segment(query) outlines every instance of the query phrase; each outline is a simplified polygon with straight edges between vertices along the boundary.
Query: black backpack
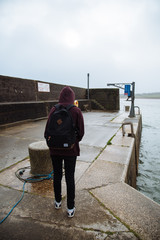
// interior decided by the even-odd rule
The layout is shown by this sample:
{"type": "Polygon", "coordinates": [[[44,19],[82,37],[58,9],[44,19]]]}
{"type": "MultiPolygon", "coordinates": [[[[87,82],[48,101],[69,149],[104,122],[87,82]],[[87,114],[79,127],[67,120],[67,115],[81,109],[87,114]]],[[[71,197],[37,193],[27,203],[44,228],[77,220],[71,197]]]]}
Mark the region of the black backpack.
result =
{"type": "Polygon", "coordinates": [[[75,107],[75,105],[71,104],[66,107],[62,106],[64,105],[57,104],[56,106],[55,104],[55,111],[51,114],[49,123],[48,124],[46,131],[46,140],[48,147],[51,147],[55,149],[70,149],[74,146],[76,138],[76,132],[72,117],[71,113],[68,111],[73,107],[75,107]]]}

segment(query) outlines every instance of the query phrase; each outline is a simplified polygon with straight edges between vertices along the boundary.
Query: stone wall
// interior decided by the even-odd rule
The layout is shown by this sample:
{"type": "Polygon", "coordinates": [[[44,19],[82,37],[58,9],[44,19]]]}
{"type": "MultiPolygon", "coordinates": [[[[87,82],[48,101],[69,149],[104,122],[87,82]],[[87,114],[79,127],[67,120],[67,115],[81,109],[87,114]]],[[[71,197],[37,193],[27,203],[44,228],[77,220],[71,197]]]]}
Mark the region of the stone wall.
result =
{"type": "Polygon", "coordinates": [[[29,119],[35,119],[45,117],[48,115],[49,110],[54,104],[54,102],[23,102],[19,103],[10,103],[0,104],[0,125],[7,124],[15,122],[17,122],[29,119]]]}
{"type": "MultiPolygon", "coordinates": [[[[11,77],[5,76],[0,76],[0,125],[2,125],[21,121],[31,119],[35,119],[40,118],[47,117],[50,110],[56,103],[58,103],[59,94],[61,90],[65,85],[51,83],[35,80],[31,80],[11,77]],[[43,91],[38,87],[41,85],[44,87],[48,87],[47,91],[43,89],[43,91]]],[[[86,88],[80,88],[71,86],[75,93],[76,99],[83,99],[79,105],[83,111],[83,105],[85,104],[86,94],[86,88]]]]}
{"type": "MultiPolygon", "coordinates": [[[[4,76],[0,76],[0,102],[21,102],[38,101],[42,101],[57,100],[59,96],[59,94],[61,90],[65,85],[50,83],[36,80],[32,80],[17,78],[10,77],[4,76]],[[43,84],[49,87],[49,91],[42,91],[38,89],[38,84],[43,84]]],[[[71,86],[75,93],[76,99],[85,99],[86,97],[86,89],[84,88],[80,88],[71,86]]]]}
{"type": "MultiPolygon", "coordinates": [[[[4,103],[0,104],[0,123],[1,127],[3,127],[2,125],[8,126],[6,125],[8,124],[18,122],[26,120],[36,119],[41,118],[45,118],[48,116],[49,112],[54,105],[58,103],[58,99],[57,102],[56,100],[54,101],[34,102],[30,102],[10,103],[4,103]]],[[[87,103],[89,110],[91,105],[90,101],[84,99],[79,101],[79,107],[83,112],[85,109],[84,107],[87,103]]]]}
{"type": "MultiPolygon", "coordinates": [[[[89,92],[90,99],[94,99],[100,104],[99,106],[99,110],[101,104],[103,106],[105,110],[119,110],[119,89],[90,89],[89,92]]],[[[98,105],[99,104],[95,104],[97,103],[93,101],[92,105],[92,109],[97,109],[98,105]]]]}
{"type": "MultiPolygon", "coordinates": [[[[3,76],[0,75],[0,125],[3,125],[16,122],[25,120],[32,119],[42,118],[47,116],[51,108],[58,102],[59,94],[61,90],[65,85],[58,84],[46,82],[35,80],[30,80],[26,79],[3,76]]],[[[85,106],[87,106],[87,109],[104,110],[104,111],[109,110],[119,110],[119,89],[90,89],[90,100],[87,99],[87,91],[85,88],[81,88],[72,86],[71,87],[75,93],[75,97],[79,102],[79,106],[82,111],[86,109],[85,106]]]]}

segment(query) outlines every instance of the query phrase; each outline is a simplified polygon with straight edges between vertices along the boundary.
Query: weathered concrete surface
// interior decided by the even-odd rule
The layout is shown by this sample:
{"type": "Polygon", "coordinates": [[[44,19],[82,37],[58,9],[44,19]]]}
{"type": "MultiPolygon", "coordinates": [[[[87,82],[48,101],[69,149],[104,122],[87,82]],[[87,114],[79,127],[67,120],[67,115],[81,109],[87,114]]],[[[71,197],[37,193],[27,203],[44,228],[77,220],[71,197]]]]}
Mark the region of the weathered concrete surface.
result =
{"type": "Polygon", "coordinates": [[[0,170],[1,170],[13,164],[18,162],[25,158],[29,155],[28,150],[28,145],[33,142],[44,140],[44,131],[46,119],[42,121],[31,122],[24,124],[16,125],[16,126],[1,130],[0,131],[0,150],[1,148],[0,155],[0,170]]]}
{"type": "MultiPolygon", "coordinates": [[[[122,137],[122,131],[120,127],[127,114],[95,112],[84,113],[86,135],[81,144],[81,156],[78,158],[75,177],[76,183],[76,213],[74,219],[68,219],[66,213],[66,193],[65,182],[63,178],[62,189],[63,193],[62,210],[54,210],[52,180],[33,184],[26,184],[26,192],[24,198],[18,205],[4,223],[0,224],[0,239],[102,239],[106,240],[113,239],[139,239],[138,235],[143,239],[159,239],[159,222],[160,206],[148,199],[123,182],[128,180],[127,176],[130,165],[129,160],[131,156],[134,157],[133,151],[130,149],[134,147],[134,139],[127,136],[122,137]],[[116,135],[112,140],[112,145],[109,145],[102,151],[106,144],[116,133],[116,135]],[[150,223],[150,227],[147,232],[147,227],[150,223]]],[[[28,145],[33,142],[43,140],[43,136],[45,121],[39,121],[19,126],[1,131],[0,138],[2,151],[0,156],[2,172],[0,174],[0,205],[1,219],[8,213],[13,205],[18,201],[21,196],[23,183],[15,177],[15,170],[29,165],[29,159],[16,163],[28,156],[28,145]],[[10,149],[5,141],[8,137],[10,140],[10,149]],[[10,168],[4,170],[5,166],[10,168]],[[21,141],[21,145],[17,144],[21,141]]],[[[137,119],[133,119],[134,131],[137,132],[137,119]]],[[[130,130],[126,129],[126,132],[130,130]]]]}
{"type": "Polygon", "coordinates": [[[120,183],[112,184],[108,184],[107,186],[100,188],[96,188],[91,192],[109,209],[124,222],[128,224],[132,230],[133,229],[142,236],[145,240],[149,239],[153,239],[157,240],[160,239],[160,205],[151,200],[143,195],[139,192],[132,188],[128,185],[122,182],[120,183]]]}
{"type": "MultiPolygon", "coordinates": [[[[30,168],[26,167],[30,167],[30,161],[31,160],[27,159],[17,164],[16,164],[0,173],[0,184],[4,186],[18,190],[22,190],[23,186],[23,182],[18,179],[15,174],[16,172],[19,173],[19,170],[22,169],[26,168],[24,173],[23,174],[22,178],[32,177],[32,175],[30,172],[30,168]]],[[[43,181],[35,183],[32,183],[26,184],[25,189],[27,192],[35,194],[42,196],[53,198],[53,182],[54,181],[51,180],[47,181],[43,181]]],[[[90,166],[90,163],[87,162],[77,161],[76,165],[75,178],[75,182],[77,183],[82,176],[90,166]]],[[[63,175],[62,184],[62,196],[64,197],[66,194],[66,192],[65,178],[63,175]]]]}
{"type": "MultiPolygon", "coordinates": [[[[66,213],[66,201],[64,197],[62,209],[59,211],[55,211],[53,204],[53,192],[52,181],[45,181],[37,183],[26,184],[26,192],[24,198],[18,206],[14,210],[7,220],[1,224],[0,233],[1,239],[47,239],[51,238],[58,239],[137,239],[132,232],[117,219],[87,190],[77,190],[76,195],[76,216],[72,219],[68,219],[66,213]]],[[[25,159],[28,155],[28,145],[33,142],[43,140],[43,136],[45,121],[40,121],[18,126],[1,131],[0,137],[1,143],[1,171],[6,167],[8,168],[0,173],[0,186],[1,219],[8,213],[11,207],[20,199],[23,182],[16,178],[15,172],[23,167],[27,167],[30,163],[28,159],[16,164],[19,160],[25,159]],[[10,139],[10,147],[9,149],[5,139],[10,139]]],[[[81,144],[81,155],[78,159],[76,167],[75,180],[77,185],[83,175],[85,175],[93,161],[94,161],[108,141],[120,127],[120,123],[112,124],[109,122],[118,114],[116,113],[90,112],[92,113],[84,113],[85,125],[85,136],[81,144]]],[[[64,179],[63,178],[62,191],[65,197],[66,192],[64,179]]],[[[30,173],[26,171],[26,175],[30,173]]]]}
{"type": "MultiPolygon", "coordinates": [[[[133,234],[106,209],[87,191],[83,190],[84,191],[78,191],[76,195],[76,216],[72,219],[68,219],[66,213],[66,204],[64,199],[63,205],[61,210],[55,210],[53,206],[53,199],[37,196],[26,193],[24,198],[22,202],[17,206],[10,217],[1,225],[0,229],[0,233],[1,239],[50,239],[48,238],[55,239],[137,239],[133,234]]],[[[5,188],[1,186],[1,216],[3,217],[9,209],[8,205],[9,206],[11,202],[15,202],[20,197],[20,193],[12,189],[5,188]]]]}
{"type": "Polygon", "coordinates": [[[86,174],[82,176],[82,177],[78,183],[77,186],[78,189],[89,189],[96,188],[102,186],[103,186],[109,183],[113,183],[117,182],[121,180],[121,175],[123,171],[123,166],[122,166],[119,164],[114,164],[111,162],[107,162],[102,160],[98,160],[94,162],[86,172],[86,174]]]}

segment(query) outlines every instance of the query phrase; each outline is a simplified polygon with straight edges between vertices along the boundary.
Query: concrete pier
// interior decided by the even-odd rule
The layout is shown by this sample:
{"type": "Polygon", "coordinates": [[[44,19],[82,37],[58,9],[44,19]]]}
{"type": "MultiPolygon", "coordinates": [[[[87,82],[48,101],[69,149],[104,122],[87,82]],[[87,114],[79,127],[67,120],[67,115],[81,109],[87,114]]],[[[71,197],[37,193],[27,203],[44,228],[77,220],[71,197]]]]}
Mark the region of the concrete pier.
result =
{"type": "MultiPolygon", "coordinates": [[[[66,212],[66,190],[64,177],[62,187],[63,200],[61,210],[54,210],[53,199],[54,199],[53,192],[52,179],[37,183],[27,183],[23,200],[17,206],[12,213],[0,226],[0,239],[40,239],[79,239],[101,239],[105,240],[112,239],[142,239],[147,240],[156,239],[160,239],[160,205],[151,200],[143,195],[135,189],[137,168],[141,130],[141,116],[137,114],[135,118],[128,119],[128,112],[121,113],[119,112],[112,113],[104,112],[88,112],[84,113],[85,127],[85,135],[80,145],[81,149],[81,154],[77,161],[75,178],[76,184],[76,213],[74,219],[68,219],[66,212]],[[129,125],[124,126],[125,135],[123,136],[121,127],[123,122],[131,121],[133,125],[134,136],[130,136],[131,130],[129,125]]],[[[17,170],[30,165],[28,149],[29,144],[33,142],[44,140],[43,135],[46,120],[31,122],[2,130],[0,134],[0,145],[1,149],[0,162],[0,220],[5,217],[12,207],[21,198],[23,183],[14,175],[17,170]]]]}

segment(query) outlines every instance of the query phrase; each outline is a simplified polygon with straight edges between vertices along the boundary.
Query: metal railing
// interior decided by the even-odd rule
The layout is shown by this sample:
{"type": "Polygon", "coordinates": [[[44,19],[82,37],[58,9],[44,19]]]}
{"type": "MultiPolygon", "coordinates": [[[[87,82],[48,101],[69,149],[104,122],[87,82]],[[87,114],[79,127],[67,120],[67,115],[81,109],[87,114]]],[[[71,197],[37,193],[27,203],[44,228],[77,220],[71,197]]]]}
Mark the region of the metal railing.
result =
{"type": "Polygon", "coordinates": [[[131,135],[131,137],[135,137],[134,131],[133,128],[133,123],[131,122],[125,122],[123,123],[122,124],[122,132],[123,136],[125,136],[125,132],[124,127],[126,125],[130,125],[131,127],[131,133],[128,133],[129,138],[131,135]]]}
{"type": "Polygon", "coordinates": [[[140,110],[139,106],[134,106],[134,108],[138,108],[138,115],[140,115],[140,110]]]}

